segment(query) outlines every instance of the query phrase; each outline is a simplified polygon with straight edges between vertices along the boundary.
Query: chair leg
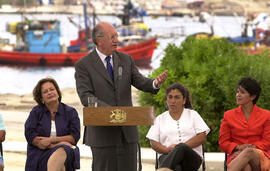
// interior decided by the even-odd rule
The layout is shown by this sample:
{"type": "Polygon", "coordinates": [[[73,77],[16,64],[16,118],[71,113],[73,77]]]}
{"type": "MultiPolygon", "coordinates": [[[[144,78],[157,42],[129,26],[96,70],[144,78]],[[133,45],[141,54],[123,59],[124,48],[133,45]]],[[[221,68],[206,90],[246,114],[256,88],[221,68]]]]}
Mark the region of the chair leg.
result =
{"type": "Polygon", "coordinates": [[[141,152],[140,143],[139,142],[137,143],[138,147],[138,158],[139,166],[138,171],[142,171],[142,167],[141,158],[141,152]]]}
{"type": "Polygon", "coordinates": [[[225,153],[224,168],[224,171],[227,171],[227,154],[225,153]]]}
{"type": "Polygon", "coordinates": [[[202,148],[203,156],[202,167],[202,171],[205,171],[206,169],[205,159],[204,150],[204,145],[202,143],[202,148]]]}
{"type": "Polygon", "coordinates": [[[155,169],[158,169],[159,165],[158,154],[156,151],[156,156],[155,165],[155,169]]]}

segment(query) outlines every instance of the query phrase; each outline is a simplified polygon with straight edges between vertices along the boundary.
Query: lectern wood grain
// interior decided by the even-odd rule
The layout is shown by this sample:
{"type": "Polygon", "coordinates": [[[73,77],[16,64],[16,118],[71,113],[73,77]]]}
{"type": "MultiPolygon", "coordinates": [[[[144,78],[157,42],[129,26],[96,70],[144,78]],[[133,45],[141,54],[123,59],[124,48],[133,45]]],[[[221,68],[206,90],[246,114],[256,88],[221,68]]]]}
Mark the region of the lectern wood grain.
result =
{"type": "Polygon", "coordinates": [[[152,125],[154,124],[155,114],[154,107],[150,106],[136,107],[125,107],[116,106],[112,107],[84,107],[83,110],[83,122],[84,126],[126,126],[145,125],[152,125]]]}

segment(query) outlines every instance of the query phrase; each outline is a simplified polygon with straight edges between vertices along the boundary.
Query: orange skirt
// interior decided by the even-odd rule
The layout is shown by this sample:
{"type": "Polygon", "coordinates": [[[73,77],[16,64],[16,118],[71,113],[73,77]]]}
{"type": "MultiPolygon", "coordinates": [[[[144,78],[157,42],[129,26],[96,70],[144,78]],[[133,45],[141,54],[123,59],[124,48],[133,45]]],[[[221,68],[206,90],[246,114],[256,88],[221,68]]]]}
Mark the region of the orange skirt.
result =
{"type": "Polygon", "coordinates": [[[268,171],[270,168],[270,159],[266,156],[262,150],[258,149],[256,149],[256,150],[260,157],[260,161],[261,171],[268,171]]]}
{"type": "MultiPolygon", "coordinates": [[[[255,149],[258,154],[259,154],[260,158],[260,163],[261,171],[269,171],[270,167],[270,159],[265,155],[263,151],[259,149],[255,149]]],[[[230,168],[230,162],[228,165],[228,168],[230,168]]]]}

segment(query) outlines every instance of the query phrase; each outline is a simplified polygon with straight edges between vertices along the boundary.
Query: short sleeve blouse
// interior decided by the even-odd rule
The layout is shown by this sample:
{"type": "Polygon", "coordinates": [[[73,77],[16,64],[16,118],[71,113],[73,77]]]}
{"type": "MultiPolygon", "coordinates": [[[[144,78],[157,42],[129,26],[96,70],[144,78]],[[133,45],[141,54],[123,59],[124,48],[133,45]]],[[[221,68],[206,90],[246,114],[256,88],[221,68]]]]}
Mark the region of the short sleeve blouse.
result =
{"type": "MultiPolygon", "coordinates": [[[[208,134],[210,130],[209,128],[201,117],[195,110],[187,109],[185,108],[179,120],[174,120],[171,116],[168,111],[165,112],[158,116],[155,120],[154,124],[150,129],[147,135],[146,136],[148,139],[156,141],[167,147],[173,144],[185,143],[187,141],[193,137],[200,133],[205,132],[208,134]]],[[[197,147],[192,149],[195,151],[202,157],[202,150],[201,145],[197,147]]]]}
{"type": "Polygon", "coordinates": [[[1,113],[0,115],[0,130],[7,130],[5,128],[3,118],[1,113]]]}

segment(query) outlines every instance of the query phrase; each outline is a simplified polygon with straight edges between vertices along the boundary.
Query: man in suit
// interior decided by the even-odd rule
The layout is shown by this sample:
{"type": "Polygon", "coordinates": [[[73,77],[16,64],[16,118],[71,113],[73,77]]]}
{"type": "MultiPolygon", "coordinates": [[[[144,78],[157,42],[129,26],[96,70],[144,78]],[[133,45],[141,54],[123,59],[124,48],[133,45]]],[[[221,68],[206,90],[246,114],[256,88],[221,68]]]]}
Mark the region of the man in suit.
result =
{"type": "MultiPolygon", "coordinates": [[[[75,65],[75,75],[77,92],[83,105],[87,107],[88,97],[93,96],[97,97],[98,101],[98,106],[132,106],[131,89],[131,85],[145,92],[157,93],[162,83],[166,80],[168,71],[166,70],[155,79],[150,79],[141,75],[136,67],[132,57],[124,53],[117,51],[118,35],[115,29],[111,24],[104,22],[99,22],[94,28],[92,34],[93,41],[96,45],[96,48],[90,53],[78,61],[75,65]]],[[[93,126],[89,127],[86,127],[84,134],[84,143],[91,147],[93,157],[92,170],[95,171],[136,171],[137,163],[137,155],[138,131],[136,126],[117,126],[113,127],[97,126],[93,126]]]]}

